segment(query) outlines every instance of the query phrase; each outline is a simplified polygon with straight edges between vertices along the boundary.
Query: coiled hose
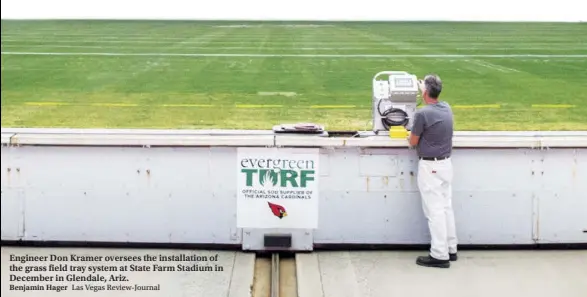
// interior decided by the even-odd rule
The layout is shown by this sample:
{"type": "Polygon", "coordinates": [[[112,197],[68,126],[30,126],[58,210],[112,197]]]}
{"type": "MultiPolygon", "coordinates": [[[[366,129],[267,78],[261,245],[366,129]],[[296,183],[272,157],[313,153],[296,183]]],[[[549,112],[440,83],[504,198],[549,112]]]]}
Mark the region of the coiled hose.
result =
{"type": "Polygon", "coordinates": [[[379,100],[378,104],[377,109],[379,113],[382,118],[382,123],[386,130],[390,130],[391,126],[406,126],[409,122],[409,117],[406,111],[396,108],[390,108],[382,112],[380,107],[382,100],[379,100]],[[403,117],[403,120],[392,120],[391,117],[403,117]]]}

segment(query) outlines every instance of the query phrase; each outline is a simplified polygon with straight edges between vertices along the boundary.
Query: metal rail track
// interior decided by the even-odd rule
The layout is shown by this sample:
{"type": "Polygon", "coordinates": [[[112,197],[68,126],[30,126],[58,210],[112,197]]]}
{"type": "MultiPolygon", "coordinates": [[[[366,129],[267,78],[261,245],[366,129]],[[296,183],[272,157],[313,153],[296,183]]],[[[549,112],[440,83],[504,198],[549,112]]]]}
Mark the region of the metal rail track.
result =
{"type": "Polygon", "coordinates": [[[256,258],[253,289],[253,297],[298,297],[297,290],[297,285],[295,265],[295,259],[292,257],[281,257],[279,253],[272,253],[270,258],[259,256],[256,258]]]}
{"type": "Polygon", "coordinates": [[[279,297],[280,293],[279,289],[280,281],[279,274],[280,270],[279,255],[278,253],[274,253],[272,254],[271,277],[271,297],[279,297]]]}

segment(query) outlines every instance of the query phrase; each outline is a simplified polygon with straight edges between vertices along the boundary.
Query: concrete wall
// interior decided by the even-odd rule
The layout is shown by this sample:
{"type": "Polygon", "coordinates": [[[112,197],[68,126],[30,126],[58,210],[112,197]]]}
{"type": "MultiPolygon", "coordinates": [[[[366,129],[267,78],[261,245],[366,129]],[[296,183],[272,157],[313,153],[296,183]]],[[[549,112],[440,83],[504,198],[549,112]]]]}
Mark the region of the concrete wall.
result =
{"type": "Polygon", "coordinates": [[[425,0],[415,1],[367,0],[361,1],[309,0],[287,1],[253,0],[242,1],[232,0],[208,1],[196,1],[176,0],[160,1],[150,0],[138,2],[133,0],[88,0],[84,1],[68,0],[2,0],[1,18],[80,19],[121,19],[207,19],[314,20],[425,20],[490,21],[554,21],[567,22],[586,21],[587,17],[580,1],[570,0],[563,0],[555,2],[541,2],[526,0],[498,0],[487,2],[452,0],[425,0]]]}
{"type": "MultiPolygon", "coordinates": [[[[274,135],[271,131],[229,132],[183,131],[35,130],[2,129],[2,181],[1,216],[2,240],[33,240],[190,243],[225,243],[242,244],[254,249],[261,239],[257,233],[253,245],[243,240],[243,230],[236,228],[236,153],[238,147],[320,147],[319,226],[308,233],[314,244],[360,243],[365,244],[424,244],[429,241],[416,184],[417,162],[414,151],[406,147],[406,141],[374,136],[344,138],[274,135]]],[[[587,243],[587,148],[587,133],[576,132],[536,135],[532,133],[461,133],[455,136],[454,164],[455,168],[454,201],[459,238],[462,244],[587,243]]]]}

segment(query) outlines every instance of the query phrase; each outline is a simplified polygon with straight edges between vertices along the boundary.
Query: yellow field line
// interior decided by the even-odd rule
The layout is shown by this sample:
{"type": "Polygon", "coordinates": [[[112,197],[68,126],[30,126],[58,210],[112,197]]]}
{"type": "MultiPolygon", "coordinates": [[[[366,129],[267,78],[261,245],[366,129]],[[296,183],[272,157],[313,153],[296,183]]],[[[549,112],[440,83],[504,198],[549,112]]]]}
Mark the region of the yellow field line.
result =
{"type": "Polygon", "coordinates": [[[236,107],[239,108],[280,108],[284,106],[282,105],[253,105],[241,104],[237,104],[236,107]]]}
{"type": "Polygon", "coordinates": [[[575,105],[559,104],[534,104],[533,103],[532,108],[571,108],[575,107],[575,105]]]}
{"type": "Polygon", "coordinates": [[[215,105],[203,104],[163,104],[160,106],[167,107],[212,107],[215,105]]]}
{"type": "Polygon", "coordinates": [[[500,108],[502,107],[498,104],[486,104],[484,105],[454,105],[453,107],[457,109],[469,109],[486,108],[500,108]]]}
{"type": "Polygon", "coordinates": [[[70,103],[60,102],[26,102],[23,104],[33,106],[55,106],[66,105],[70,105],[70,103]]]}
{"type": "Polygon", "coordinates": [[[131,107],[138,106],[138,104],[126,103],[93,103],[90,105],[95,106],[112,107],[131,107]]]}
{"type": "Polygon", "coordinates": [[[354,108],[357,106],[353,105],[313,105],[309,107],[315,109],[322,109],[320,108],[329,109],[348,108],[354,108]]]}

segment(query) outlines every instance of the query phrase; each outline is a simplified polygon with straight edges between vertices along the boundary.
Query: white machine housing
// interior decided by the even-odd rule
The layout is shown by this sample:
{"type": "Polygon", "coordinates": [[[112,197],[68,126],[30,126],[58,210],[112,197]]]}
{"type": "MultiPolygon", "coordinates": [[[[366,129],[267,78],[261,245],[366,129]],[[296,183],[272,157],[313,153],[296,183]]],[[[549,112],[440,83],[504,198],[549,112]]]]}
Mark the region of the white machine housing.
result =
{"type": "MultiPolygon", "coordinates": [[[[373,132],[388,131],[382,121],[385,117],[380,114],[391,108],[395,108],[400,109],[406,112],[408,116],[408,122],[405,126],[407,130],[411,130],[413,123],[413,117],[416,111],[417,105],[417,98],[419,94],[417,78],[416,76],[403,71],[383,71],[376,74],[373,79],[373,99],[372,104],[373,128],[373,132]],[[384,80],[380,79],[385,76],[384,80]],[[381,100],[381,106],[379,104],[381,100]]],[[[403,119],[397,117],[388,116],[386,117],[396,121],[403,119]]]]}

